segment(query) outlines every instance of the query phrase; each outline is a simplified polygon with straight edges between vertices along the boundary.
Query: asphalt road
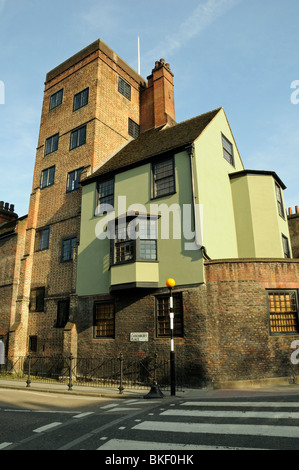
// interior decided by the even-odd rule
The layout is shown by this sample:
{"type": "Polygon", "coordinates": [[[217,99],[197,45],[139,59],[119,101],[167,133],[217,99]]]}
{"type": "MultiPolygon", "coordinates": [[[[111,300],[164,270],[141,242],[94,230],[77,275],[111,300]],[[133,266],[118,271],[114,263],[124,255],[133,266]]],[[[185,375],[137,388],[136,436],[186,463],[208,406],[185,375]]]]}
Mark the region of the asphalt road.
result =
{"type": "Polygon", "coordinates": [[[172,397],[146,400],[138,397],[130,399],[115,399],[68,395],[31,391],[0,389],[0,450],[100,450],[99,458],[107,464],[128,464],[134,468],[138,467],[142,464],[196,464],[200,450],[299,450],[299,395],[243,396],[234,396],[190,398],[172,397]],[[121,461],[125,457],[140,460],[121,461]],[[167,454],[172,461],[163,461],[167,454]],[[178,456],[186,461],[177,462],[178,456]]]}

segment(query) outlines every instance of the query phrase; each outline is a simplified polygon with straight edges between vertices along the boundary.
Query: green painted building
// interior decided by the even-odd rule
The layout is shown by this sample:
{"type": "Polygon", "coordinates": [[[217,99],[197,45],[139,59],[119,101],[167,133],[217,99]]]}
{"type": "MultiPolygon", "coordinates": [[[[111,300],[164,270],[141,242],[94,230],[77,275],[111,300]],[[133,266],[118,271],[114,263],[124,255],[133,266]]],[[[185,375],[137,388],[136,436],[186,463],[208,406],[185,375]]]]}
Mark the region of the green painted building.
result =
{"type": "Polygon", "coordinates": [[[284,184],[274,172],[245,170],[224,110],[221,108],[173,126],[163,126],[148,131],[130,142],[82,182],[82,207],[80,244],[78,250],[77,292],[78,296],[92,296],[132,288],[163,288],[168,277],[174,277],[178,286],[205,283],[203,263],[206,255],[212,259],[258,258],[283,258],[291,255],[290,250],[288,226],[283,197],[284,184]]]}

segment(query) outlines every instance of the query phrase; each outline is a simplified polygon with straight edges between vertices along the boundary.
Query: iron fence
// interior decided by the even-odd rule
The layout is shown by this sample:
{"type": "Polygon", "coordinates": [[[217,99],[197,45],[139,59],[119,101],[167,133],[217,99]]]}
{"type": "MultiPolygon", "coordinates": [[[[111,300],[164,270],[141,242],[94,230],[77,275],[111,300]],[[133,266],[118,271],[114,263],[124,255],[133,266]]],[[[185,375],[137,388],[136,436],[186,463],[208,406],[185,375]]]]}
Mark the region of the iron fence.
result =
{"type": "MultiPolygon", "coordinates": [[[[125,389],[145,389],[149,387],[153,384],[158,384],[161,390],[170,390],[170,365],[168,359],[160,358],[156,355],[138,359],[127,358],[122,353],[117,357],[109,358],[62,356],[37,356],[31,355],[13,358],[6,358],[5,364],[0,365],[0,379],[17,379],[26,381],[27,387],[30,387],[31,383],[40,382],[58,384],[65,384],[70,391],[74,386],[109,387],[118,389],[120,394],[125,389]]],[[[182,388],[184,381],[183,373],[184,367],[177,360],[176,367],[176,387],[178,390],[182,388]]]]}

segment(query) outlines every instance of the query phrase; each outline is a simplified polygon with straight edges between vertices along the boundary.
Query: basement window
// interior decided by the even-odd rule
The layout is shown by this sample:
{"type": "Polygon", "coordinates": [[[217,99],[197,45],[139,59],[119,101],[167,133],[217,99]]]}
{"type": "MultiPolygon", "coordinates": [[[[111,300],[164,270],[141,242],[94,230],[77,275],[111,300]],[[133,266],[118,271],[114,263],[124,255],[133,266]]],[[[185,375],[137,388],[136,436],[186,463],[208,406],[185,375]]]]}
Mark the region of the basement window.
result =
{"type": "Polygon", "coordinates": [[[269,314],[270,328],[270,334],[277,335],[294,334],[298,333],[298,298],[296,290],[276,290],[274,291],[267,291],[267,297],[269,314]]]}
{"type": "Polygon", "coordinates": [[[119,93],[120,93],[129,100],[131,100],[131,88],[130,84],[120,77],[118,77],[118,89],[119,93]]]}

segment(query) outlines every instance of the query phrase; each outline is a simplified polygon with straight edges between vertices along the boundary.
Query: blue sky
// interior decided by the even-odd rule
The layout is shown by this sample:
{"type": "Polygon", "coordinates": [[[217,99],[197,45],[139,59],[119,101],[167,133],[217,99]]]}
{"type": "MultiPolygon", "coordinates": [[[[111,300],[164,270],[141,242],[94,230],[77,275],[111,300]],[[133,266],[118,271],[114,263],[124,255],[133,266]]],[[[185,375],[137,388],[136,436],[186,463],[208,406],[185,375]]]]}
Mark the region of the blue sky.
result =
{"type": "Polygon", "coordinates": [[[246,169],[275,170],[287,187],[285,198],[287,208],[299,205],[298,175],[299,129],[299,91],[299,81],[294,90],[290,85],[299,79],[298,54],[299,32],[298,24],[299,0],[162,0],[125,0],[84,0],[0,0],[0,104],[4,84],[5,101],[0,107],[0,200],[15,204],[15,211],[21,216],[28,212],[43,96],[44,81],[47,72],[94,41],[100,38],[137,71],[137,37],[140,36],[141,60],[141,75],[145,78],[150,74],[156,60],[163,58],[169,63],[174,74],[176,115],[177,123],[211,110],[223,106],[228,118],[246,169]]]}

